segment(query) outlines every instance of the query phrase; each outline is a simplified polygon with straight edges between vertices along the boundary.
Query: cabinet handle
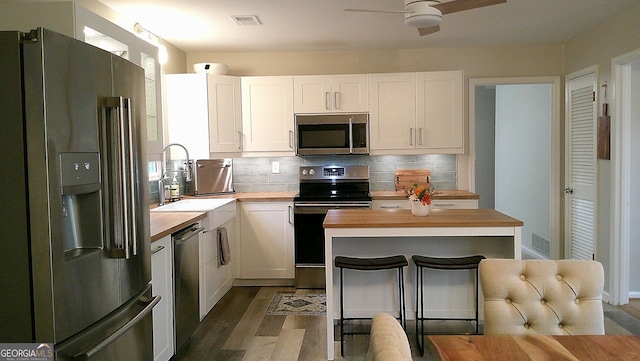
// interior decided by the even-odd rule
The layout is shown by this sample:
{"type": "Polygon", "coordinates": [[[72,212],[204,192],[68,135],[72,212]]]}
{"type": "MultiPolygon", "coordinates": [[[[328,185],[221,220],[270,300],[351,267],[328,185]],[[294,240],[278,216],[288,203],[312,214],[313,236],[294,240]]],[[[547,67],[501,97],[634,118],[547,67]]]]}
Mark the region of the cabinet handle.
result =
{"type": "Polygon", "coordinates": [[[289,130],[289,146],[292,150],[294,147],[293,145],[294,141],[294,134],[292,130],[289,130]]]}
{"type": "Polygon", "coordinates": [[[289,212],[288,216],[289,220],[288,220],[290,224],[294,224],[292,216],[293,212],[293,208],[290,204],[288,207],[288,212],[289,212]]]}
{"type": "Polygon", "coordinates": [[[166,247],[163,246],[158,246],[158,247],[153,250],[152,249],[152,254],[154,254],[161,251],[166,247]]]}
{"type": "Polygon", "coordinates": [[[410,137],[410,141],[409,145],[413,146],[414,145],[413,140],[414,136],[413,134],[414,128],[409,128],[410,137]]]}
{"type": "Polygon", "coordinates": [[[335,109],[340,109],[340,102],[339,104],[340,97],[339,92],[335,92],[334,95],[334,105],[335,109]]]}
{"type": "Polygon", "coordinates": [[[325,106],[326,110],[330,110],[330,92],[325,92],[325,106]]]}
{"type": "Polygon", "coordinates": [[[439,203],[433,202],[434,206],[443,207],[452,207],[456,204],[452,203],[439,203]]]}
{"type": "Polygon", "coordinates": [[[418,145],[422,145],[423,143],[423,128],[419,128],[418,134],[419,136],[419,141],[418,145]]]}
{"type": "Polygon", "coordinates": [[[401,207],[398,205],[382,205],[381,208],[384,209],[398,209],[401,207]]]}
{"type": "Polygon", "coordinates": [[[238,133],[238,145],[239,143],[238,148],[240,150],[242,150],[243,141],[242,132],[240,131],[236,132],[238,133]]]}

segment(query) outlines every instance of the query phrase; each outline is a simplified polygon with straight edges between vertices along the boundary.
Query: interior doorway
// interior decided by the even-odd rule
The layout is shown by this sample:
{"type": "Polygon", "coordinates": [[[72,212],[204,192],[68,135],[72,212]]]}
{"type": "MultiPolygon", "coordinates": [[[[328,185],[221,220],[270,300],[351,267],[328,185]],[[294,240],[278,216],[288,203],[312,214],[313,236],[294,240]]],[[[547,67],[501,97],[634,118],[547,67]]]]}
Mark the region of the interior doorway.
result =
{"type": "Polygon", "coordinates": [[[524,257],[557,259],[562,257],[560,197],[562,190],[560,184],[561,175],[560,108],[560,77],[536,77],[532,78],[510,78],[470,79],[469,136],[470,142],[469,172],[470,190],[480,195],[479,207],[496,209],[524,221],[522,244],[524,257]]]}
{"type": "Polygon", "coordinates": [[[628,303],[630,298],[640,298],[640,279],[631,276],[640,273],[640,219],[640,205],[638,201],[640,194],[640,147],[636,141],[640,135],[640,105],[637,100],[640,96],[640,49],[612,59],[612,68],[615,93],[614,98],[612,133],[612,159],[614,163],[612,178],[614,186],[612,191],[613,207],[613,224],[611,237],[612,241],[610,264],[614,266],[611,271],[611,281],[610,302],[615,305],[628,303]]]}

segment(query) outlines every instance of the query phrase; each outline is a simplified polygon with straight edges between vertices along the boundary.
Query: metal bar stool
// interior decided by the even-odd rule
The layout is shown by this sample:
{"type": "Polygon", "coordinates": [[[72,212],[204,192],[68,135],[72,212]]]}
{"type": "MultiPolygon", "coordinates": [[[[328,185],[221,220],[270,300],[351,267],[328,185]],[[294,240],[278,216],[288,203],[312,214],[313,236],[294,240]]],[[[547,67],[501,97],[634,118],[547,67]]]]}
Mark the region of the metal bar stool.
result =
{"type": "Polygon", "coordinates": [[[447,320],[470,321],[475,321],[475,333],[478,334],[478,266],[481,260],[486,258],[482,255],[454,258],[439,258],[416,255],[412,255],[412,259],[416,266],[416,339],[421,355],[424,355],[424,322],[430,320],[447,320]],[[423,272],[424,268],[447,270],[465,270],[475,269],[475,291],[474,295],[475,311],[475,318],[430,318],[424,317],[424,284],[423,286],[424,277],[423,272]]]}
{"type": "Polygon", "coordinates": [[[348,269],[366,271],[385,270],[398,268],[398,286],[400,307],[399,314],[399,320],[403,328],[406,328],[405,298],[404,293],[404,267],[408,266],[408,262],[405,256],[401,255],[376,258],[357,258],[341,256],[336,256],[334,261],[335,267],[340,268],[340,332],[341,356],[344,356],[344,335],[363,334],[367,334],[362,332],[345,332],[344,327],[345,321],[369,319],[367,318],[344,318],[344,312],[343,275],[343,269],[348,269]]]}

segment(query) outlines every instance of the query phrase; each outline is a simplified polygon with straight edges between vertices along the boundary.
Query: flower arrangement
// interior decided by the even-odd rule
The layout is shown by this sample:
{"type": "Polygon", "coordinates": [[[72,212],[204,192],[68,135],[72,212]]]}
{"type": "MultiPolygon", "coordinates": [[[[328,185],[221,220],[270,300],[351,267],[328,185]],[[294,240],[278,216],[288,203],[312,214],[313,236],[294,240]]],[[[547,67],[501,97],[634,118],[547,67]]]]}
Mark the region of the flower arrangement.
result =
{"type": "Polygon", "coordinates": [[[420,201],[424,205],[430,205],[432,202],[432,196],[437,194],[440,192],[435,192],[433,187],[428,188],[421,186],[414,182],[413,187],[409,188],[405,187],[404,192],[405,196],[411,201],[416,201],[414,202],[420,201]]]}

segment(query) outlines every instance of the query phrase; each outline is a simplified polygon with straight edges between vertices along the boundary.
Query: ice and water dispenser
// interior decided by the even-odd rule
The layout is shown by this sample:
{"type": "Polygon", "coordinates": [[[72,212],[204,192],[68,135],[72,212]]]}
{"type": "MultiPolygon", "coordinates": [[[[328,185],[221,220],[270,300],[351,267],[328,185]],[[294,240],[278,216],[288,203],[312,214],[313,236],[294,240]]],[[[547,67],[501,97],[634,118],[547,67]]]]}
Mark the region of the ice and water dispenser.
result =
{"type": "Polygon", "coordinates": [[[102,249],[101,185],[100,180],[100,163],[99,153],[61,153],[60,158],[60,164],[62,197],[63,242],[66,261],[87,253],[102,249]]]}

